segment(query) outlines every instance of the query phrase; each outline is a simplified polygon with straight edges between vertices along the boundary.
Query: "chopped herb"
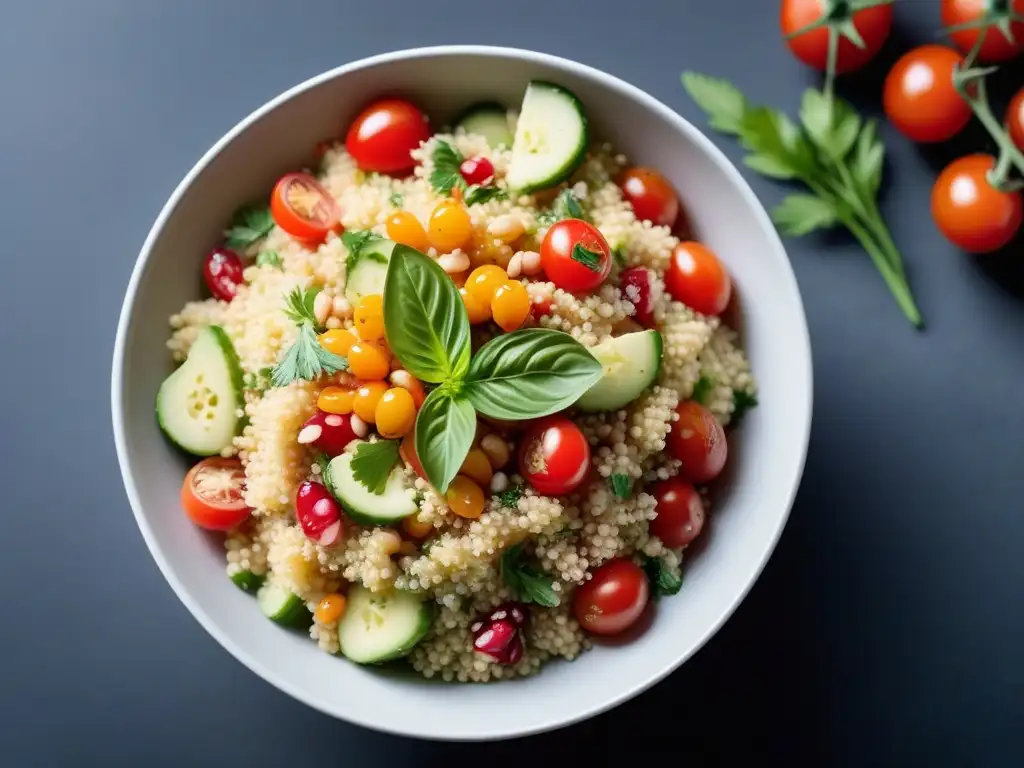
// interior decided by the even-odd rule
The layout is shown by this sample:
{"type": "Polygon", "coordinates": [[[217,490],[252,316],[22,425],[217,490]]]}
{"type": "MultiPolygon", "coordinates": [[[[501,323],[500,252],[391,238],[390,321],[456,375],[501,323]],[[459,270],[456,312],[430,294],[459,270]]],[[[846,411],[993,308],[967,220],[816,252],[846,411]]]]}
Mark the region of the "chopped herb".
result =
{"type": "Polygon", "coordinates": [[[319,452],[316,457],[315,462],[320,468],[319,476],[322,482],[325,486],[328,485],[329,479],[329,470],[330,458],[325,452],[319,452]]]}
{"type": "Polygon", "coordinates": [[[611,475],[609,479],[614,494],[621,499],[626,499],[630,498],[632,490],[632,480],[628,475],[617,473],[611,475]]]}
{"type": "Polygon", "coordinates": [[[551,608],[559,605],[558,594],[552,589],[553,579],[542,572],[535,566],[523,562],[523,550],[525,542],[520,543],[508,548],[502,555],[500,563],[501,574],[506,584],[519,600],[551,608]]]}
{"type": "Polygon", "coordinates": [[[755,395],[745,390],[735,389],[733,392],[733,401],[734,407],[732,417],[734,421],[740,420],[748,410],[758,405],[758,401],[755,395]]]}
{"type": "Polygon", "coordinates": [[[392,471],[399,458],[399,440],[379,440],[373,443],[365,442],[358,446],[351,461],[352,476],[372,493],[378,495],[383,494],[392,471]]]}
{"type": "Polygon", "coordinates": [[[283,269],[283,264],[277,252],[273,251],[262,251],[258,254],[255,262],[257,266],[262,266],[267,265],[279,269],[283,269]]]}
{"type": "Polygon", "coordinates": [[[661,557],[652,557],[641,554],[641,560],[642,567],[648,578],[651,588],[655,595],[662,596],[674,595],[680,591],[682,583],[682,574],[669,567],[661,557]]]}
{"type": "Polygon", "coordinates": [[[316,332],[318,325],[315,318],[313,306],[316,296],[320,291],[320,287],[311,287],[303,291],[300,287],[287,294],[285,314],[299,326],[298,337],[279,364],[273,369],[271,380],[274,386],[285,386],[296,380],[314,381],[322,374],[330,374],[348,369],[348,360],[330,352],[322,347],[317,338],[316,332]]]}
{"type": "Polygon", "coordinates": [[[484,186],[472,185],[466,192],[464,198],[464,202],[468,206],[480,203],[485,203],[491,200],[499,200],[507,198],[507,192],[500,188],[492,186],[484,186]]]}
{"type": "Polygon", "coordinates": [[[537,218],[538,225],[542,227],[548,227],[560,220],[574,218],[586,221],[588,220],[582,209],[578,198],[571,189],[563,189],[553,202],[551,208],[540,213],[537,218]]]}
{"type": "Polygon", "coordinates": [[[619,269],[624,269],[627,265],[626,247],[619,245],[612,249],[612,257],[615,264],[619,269]]]}
{"type": "Polygon", "coordinates": [[[370,230],[346,230],[341,236],[343,244],[348,251],[348,255],[346,261],[346,269],[349,274],[352,270],[361,250],[370,243],[384,239],[370,230]]]}
{"type": "Polygon", "coordinates": [[[401,208],[404,202],[404,198],[402,194],[397,192],[393,192],[389,197],[389,201],[392,206],[396,208],[401,208]]]}
{"type": "Polygon", "coordinates": [[[497,495],[500,502],[503,507],[512,508],[516,508],[519,500],[524,495],[524,488],[520,485],[514,485],[497,495]]]}
{"type": "Polygon", "coordinates": [[[236,211],[230,227],[225,234],[227,247],[235,249],[244,249],[267,235],[275,225],[268,206],[247,206],[236,211]]]}
{"type": "Polygon", "coordinates": [[[465,190],[466,183],[460,172],[460,166],[463,161],[461,154],[450,144],[442,140],[437,140],[432,157],[434,167],[429,178],[430,185],[438,192],[445,195],[449,194],[454,186],[465,190]]]}
{"type": "Polygon", "coordinates": [[[707,405],[707,401],[711,394],[713,389],[716,385],[715,378],[708,374],[702,374],[696,383],[692,392],[691,399],[703,405],[707,405]]]}
{"type": "Polygon", "coordinates": [[[601,268],[602,255],[598,252],[588,249],[581,243],[576,243],[573,248],[571,255],[572,260],[576,261],[592,271],[599,272],[601,268]]]}
{"type": "Polygon", "coordinates": [[[314,310],[315,296],[322,290],[314,285],[304,291],[297,287],[286,296],[286,303],[285,314],[297,324],[306,322],[312,325],[314,329],[318,328],[314,310]]]}
{"type": "Polygon", "coordinates": [[[247,389],[258,391],[261,394],[271,386],[273,371],[273,367],[265,367],[254,373],[246,373],[243,378],[243,386],[247,389]]]}

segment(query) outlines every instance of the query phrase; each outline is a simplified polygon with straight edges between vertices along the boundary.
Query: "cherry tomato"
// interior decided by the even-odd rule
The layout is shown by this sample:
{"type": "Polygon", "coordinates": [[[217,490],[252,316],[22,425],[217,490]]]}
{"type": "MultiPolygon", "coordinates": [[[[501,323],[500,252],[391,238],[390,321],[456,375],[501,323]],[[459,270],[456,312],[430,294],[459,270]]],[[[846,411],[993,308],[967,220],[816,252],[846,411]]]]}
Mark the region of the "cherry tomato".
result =
{"type": "Polygon", "coordinates": [[[634,305],[635,312],[633,316],[640,325],[650,328],[653,324],[654,298],[652,284],[652,274],[648,269],[641,267],[632,267],[623,271],[620,276],[620,286],[623,297],[634,305]]]}
{"type": "Polygon", "coordinates": [[[1006,119],[1006,125],[1011,138],[1019,149],[1024,153],[1024,87],[1015,94],[1012,99],[1008,108],[1006,119]]]}
{"type": "Polygon", "coordinates": [[[271,213],[276,224],[294,238],[313,243],[323,242],[329,232],[339,227],[340,212],[336,203],[327,191],[310,174],[300,173],[290,173],[281,178],[276,185],[271,195],[271,213]]]}
{"type": "Polygon", "coordinates": [[[729,304],[732,289],[730,277],[724,266],[712,251],[699,243],[691,241],[679,243],[672,252],[668,269],[665,275],[666,290],[675,299],[704,315],[717,315],[724,311],[729,304]]]}
{"type": "Polygon", "coordinates": [[[565,495],[576,489],[586,477],[590,463],[590,447],[581,430],[569,419],[560,415],[553,415],[536,421],[528,426],[521,442],[519,454],[519,466],[521,475],[540,493],[554,496],[565,495]]]}
{"type": "Polygon", "coordinates": [[[1020,228],[1024,217],[1024,204],[1021,192],[1003,192],[994,188],[988,181],[987,174],[995,165],[995,159],[989,155],[975,154],[953,161],[938,177],[932,191],[931,205],[933,218],[943,235],[953,244],[970,253],[986,253],[997,250],[1009,243],[1020,228]]]}
{"type": "Polygon", "coordinates": [[[429,482],[417,454],[415,447],[415,426],[402,440],[399,449],[399,455],[406,465],[412,469],[421,478],[429,482]]]}
{"type": "Polygon", "coordinates": [[[614,635],[622,632],[634,624],[640,617],[649,600],[649,588],[647,578],[642,569],[630,560],[619,558],[606,562],[594,571],[591,579],[578,588],[574,596],[573,605],[575,617],[582,627],[590,633],[602,635],[614,635]]]}
{"type": "Polygon", "coordinates": [[[657,499],[656,510],[657,516],[649,525],[650,533],[662,540],[665,545],[672,548],[683,547],[691,543],[701,532],[705,517],[703,501],[693,485],[675,477],[658,483],[650,492],[657,499]]]}
{"type": "Polygon", "coordinates": [[[482,185],[490,181],[494,175],[494,166],[486,157],[477,157],[464,160],[460,166],[460,173],[467,184],[476,185],[482,185]]]}
{"type": "MultiPolygon", "coordinates": [[[[1012,41],[1005,36],[1002,31],[995,27],[988,28],[978,56],[978,61],[991,63],[1006,61],[1013,58],[1019,53],[1024,42],[1024,23],[1014,21],[1010,26],[1012,41]]],[[[984,16],[992,4],[992,0],[942,0],[941,11],[942,24],[948,28],[976,21],[984,16]]],[[[957,47],[965,54],[970,52],[983,28],[971,28],[949,33],[949,36],[957,47]]],[[[1009,5],[1017,14],[1024,14],[1024,0],[1010,0],[1009,5]]]]}
{"type": "Polygon", "coordinates": [[[203,274],[207,287],[216,298],[226,301],[231,301],[236,294],[239,286],[244,282],[243,275],[244,267],[241,257],[233,251],[223,247],[219,247],[210,252],[206,257],[203,274]]]}
{"type": "Polygon", "coordinates": [[[635,214],[638,219],[649,221],[658,226],[674,227],[679,211],[679,202],[677,194],[668,180],[658,172],[643,166],[627,169],[620,182],[624,198],[632,205],[635,214]]]}
{"type": "Polygon", "coordinates": [[[186,475],[181,491],[181,503],[188,518],[199,527],[211,530],[229,530],[249,517],[252,510],[244,501],[245,475],[241,462],[235,458],[211,457],[198,462],[186,475]]]}
{"type": "MultiPolygon", "coordinates": [[[[866,45],[861,49],[844,36],[839,41],[836,63],[836,72],[840,74],[861,68],[879,52],[889,35],[892,27],[893,10],[890,3],[863,9],[853,14],[852,22],[866,45]]],[[[827,69],[829,33],[827,27],[823,26],[786,40],[787,44],[794,55],[805,64],[822,71],[827,69]]],[[[820,19],[826,10],[826,0],[782,0],[780,14],[780,22],[783,35],[787,36],[820,19]]]]}
{"type": "Polygon", "coordinates": [[[673,424],[666,440],[668,452],[683,463],[678,477],[693,483],[706,483],[716,478],[725,466],[728,453],[727,441],[723,427],[705,407],[694,401],[684,401],[675,409],[679,417],[673,424]]]}
{"type": "Polygon", "coordinates": [[[592,225],[579,219],[566,219],[553,224],[548,230],[541,244],[541,259],[543,268],[549,280],[559,288],[574,293],[591,291],[598,287],[609,274],[611,267],[611,250],[604,236],[592,225]]]}
{"type": "Polygon", "coordinates": [[[884,109],[890,121],[904,135],[916,142],[940,142],[950,139],[962,130],[970,120],[972,113],[970,107],[957,91],[953,81],[955,68],[964,60],[958,51],[945,46],[929,44],[912,49],[896,62],[885,81],[883,95],[884,109]]]}
{"type": "Polygon", "coordinates": [[[429,121],[425,114],[409,102],[397,99],[383,99],[369,105],[354,121],[348,130],[345,147],[362,170],[384,173],[400,173],[412,169],[416,164],[410,153],[430,137],[429,121]]]}

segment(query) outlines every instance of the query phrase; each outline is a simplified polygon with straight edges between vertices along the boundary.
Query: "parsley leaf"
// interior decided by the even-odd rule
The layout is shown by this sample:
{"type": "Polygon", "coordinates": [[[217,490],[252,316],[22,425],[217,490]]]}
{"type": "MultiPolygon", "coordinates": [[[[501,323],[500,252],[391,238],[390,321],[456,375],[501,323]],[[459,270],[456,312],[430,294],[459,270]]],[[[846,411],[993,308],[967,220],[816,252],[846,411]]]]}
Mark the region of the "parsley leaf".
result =
{"type": "Polygon", "coordinates": [[[467,206],[488,202],[492,200],[499,200],[507,198],[507,192],[503,189],[492,186],[485,186],[473,185],[468,188],[464,197],[464,201],[467,206]]]}
{"type": "Polygon", "coordinates": [[[268,206],[247,206],[236,211],[230,227],[226,232],[226,246],[235,249],[244,249],[267,235],[275,225],[268,206]]]}
{"type": "Polygon", "coordinates": [[[348,369],[348,360],[330,352],[321,346],[312,325],[305,322],[300,325],[299,336],[278,365],[273,369],[272,384],[277,387],[285,386],[296,380],[314,381],[322,374],[331,374],[348,369]]]}
{"type": "Polygon", "coordinates": [[[519,500],[524,495],[524,489],[522,485],[513,485],[501,493],[497,494],[499,501],[503,507],[510,508],[516,508],[519,500]]]}
{"type": "Polygon", "coordinates": [[[814,88],[805,90],[800,109],[800,117],[806,131],[811,140],[826,156],[835,161],[841,161],[847,156],[857,141],[863,123],[853,107],[841,99],[835,97],[830,98],[814,88]]]}
{"type": "Polygon", "coordinates": [[[283,269],[283,264],[277,252],[273,251],[262,251],[258,254],[255,262],[257,266],[262,266],[267,265],[279,269],[283,269]]]}
{"type": "Polygon", "coordinates": [[[858,138],[854,152],[851,158],[851,170],[866,194],[872,197],[876,195],[880,187],[883,173],[885,148],[877,133],[877,121],[873,119],[866,122],[858,138]]]}
{"type": "Polygon", "coordinates": [[[393,192],[389,197],[389,201],[392,206],[396,208],[401,208],[404,202],[404,198],[402,194],[397,192],[393,192]]]}
{"type": "Polygon", "coordinates": [[[692,72],[683,72],[681,81],[691,97],[710,116],[709,123],[714,129],[727,134],[740,135],[743,118],[748,109],[748,103],[741,91],[727,81],[692,72]]]}
{"type": "Polygon", "coordinates": [[[745,390],[735,389],[733,392],[733,400],[734,408],[732,416],[732,421],[737,421],[742,418],[745,413],[752,408],[758,406],[758,401],[755,395],[745,390]]]}
{"type": "Polygon", "coordinates": [[[383,239],[378,235],[370,230],[345,230],[341,236],[342,243],[348,251],[348,255],[346,261],[346,268],[347,272],[351,272],[358,257],[359,253],[367,244],[383,239]]]}
{"type": "Polygon", "coordinates": [[[611,475],[609,479],[614,494],[621,499],[629,499],[632,491],[632,480],[628,475],[617,473],[611,475]]]}
{"type": "Polygon", "coordinates": [[[383,494],[392,471],[399,458],[399,440],[379,440],[372,443],[366,442],[362,443],[357,447],[351,462],[352,476],[372,493],[378,495],[383,494]]]}
{"type": "Polygon", "coordinates": [[[316,296],[321,290],[318,286],[312,286],[304,290],[297,287],[286,296],[286,303],[285,314],[297,324],[308,323],[316,330],[317,326],[314,310],[314,304],[316,296]]]}
{"type": "Polygon", "coordinates": [[[500,565],[501,575],[506,584],[519,600],[551,608],[559,605],[558,595],[552,588],[553,580],[534,566],[522,561],[525,542],[509,547],[501,556],[500,565]]]}
{"type": "Polygon", "coordinates": [[[450,144],[442,140],[437,140],[432,157],[433,169],[429,177],[429,184],[438,192],[446,195],[450,193],[453,187],[465,188],[466,184],[460,172],[460,166],[463,161],[462,155],[450,144]]]}
{"type": "Polygon", "coordinates": [[[587,249],[582,243],[576,243],[571,253],[571,258],[584,266],[588,269],[595,272],[599,272],[601,268],[602,255],[598,252],[587,249]]]}
{"type": "Polygon", "coordinates": [[[560,192],[549,209],[541,212],[537,217],[538,227],[549,227],[558,221],[570,218],[574,218],[589,221],[582,208],[578,198],[572,190],[567,188],[560,192]]]}
{"type": "Polygon", "coordinates": [[[691,399],[703,405],[707,405],[707,400],[716,384],[714,377],[708,374],[702,374],[694,387],[691,395],[691,399]]]}
{"type": "Polygon", "coordinates": [[[676,594],[680,591],[682,584],[682,576],[669,567],[662,558],[648,556],[641,554],[641,565],[647,576],[654,594],[660,596],[667,596],[676,594]]]}
{"type": "Polygon", "coordinates": [[[839,221],[835,208],[828,202],[814,195],[794,193],[784,198],[771,214],[773,221],[783,234],[794,236],[802,236],[819,229],[827,229],[836,225],[839,221]]]}

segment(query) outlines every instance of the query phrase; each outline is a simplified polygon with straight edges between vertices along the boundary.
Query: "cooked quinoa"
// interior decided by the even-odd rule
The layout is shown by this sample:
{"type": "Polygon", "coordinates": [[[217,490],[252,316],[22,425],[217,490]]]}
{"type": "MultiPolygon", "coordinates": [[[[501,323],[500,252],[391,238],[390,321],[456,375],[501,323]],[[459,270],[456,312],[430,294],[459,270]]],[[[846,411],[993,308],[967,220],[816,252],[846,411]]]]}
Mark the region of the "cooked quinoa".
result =
{"type": "MultiPolygon", "coordinates": [[[[588,441],[597,480],[559,498],[539,494],[518,474],[514,460],[495,467],[483,513],[475,520],[458,516],[429,484],[407,467],[402,479],[414,491],[418,510],[411,521],[426,533],[412,537],[406,527],[368,527],[346,521],[342,539],[326,547],[308,537],[296,519],[295,496],[300,482],[321,480],[326,468],[317,451],[298,440],[300,430],[316,411],[318,395],[326,386],[352,386],[354,377],[345,372],[280,386],[266,386],[266,370],[276,365],[298,334],[297,324],[284,313],[286,297],[292,289],[319,286],[330,301],[324,327],[354,329],[352,308],[344,297],[348,248],[334,231],[318,246],[307,246],[276,226],[245,250],[244,279],[232,301],[191,301],[172,317],[168,349],[176,362],[184,361],[201,328],[219,324],[232,342],[246,379],[243,428],[221,455],[240,459],[245,471],[244,501],[253,510],[250,518],[225,536],[228,576],[248,571],[299,596],[313,612],[323,598],[357,584],[382,595],[394,590],[422,593],[436,604],[433,625],[407,658],[417,673],[450,681],[484,681],[532,674],[551,658],[573,659],[591,644],[572,611],[572,594],[600,565],[614,558],[657,557],[678,577],[684,548],[668,548],[648,530],[657,513],[650,485],[677,475],[681,463],[666,453],[666,438],[676,418],[676,407],[700,388],[702,401],[722,426],[730,423],[738,400],[755,395],[755,383],[737,333],[715,316],[705,316],[670,298],[663,278],[678,240],[668,228],[638,220],[616,181],[627,162],[607,144],[595,144],[561,189],[571,189],[591,222],[615,248],[618,260],[606,282],[590,295],[574,295],[537,276],[520,279],[534,305],[550,305],[547,313],[526,322],[569,334],[587,348],[636,328],[634,298],[621,288],[616,275],[629,266],[652,270],[653,319],[664,341],[661,368],[654,385],[621,411],[571,415],[588,441]],[[517,543],[552,581],[558,606],[530,605],[523,654],[516,664],[503,664],[473,648],[470,628],[477,619],[516,598],[499,572],[501,554],[517,543]],[[608,480],[623,475],[633,483],[633,494],[621,499],[608,480]],[[261,252],[276,252],[280,264],[255,264],[261,252]],[[524,489],[509,505],[508,488],[524,489]]],[[[386,219],[400,207],[425,223],[444,198],[429,182],[438,141],[447,142],[465,158],[484,158],[493,164],[495,183],[502,190],[513,153],[461,130],[435,135],[414,151],[415,173],[404,179],[361,171],[341,142],[327,148],[313,173],[338,204],[345,231],[368,230],[387,238],[386,219]]],[[[468,258],[468,269],[452,276],[458,285],[473,268],[490,263],[507,269],[514,258],[537,253],[550,221],[545,216],[558,189],[470,205],[471,243],[453,255],[468,258]]],[[[515,456],[517,435],[481,419],[476,440],[515,456]]],[[[328,654],[340,652],[336,621],[322,621],[318,614],[308,633],[328,654]]],[[[473,329],[476,342],[501,332],[494,325],[473,329]]],[[[436,261],[451,255],[428,248],[425,254],[436,261]]]]}

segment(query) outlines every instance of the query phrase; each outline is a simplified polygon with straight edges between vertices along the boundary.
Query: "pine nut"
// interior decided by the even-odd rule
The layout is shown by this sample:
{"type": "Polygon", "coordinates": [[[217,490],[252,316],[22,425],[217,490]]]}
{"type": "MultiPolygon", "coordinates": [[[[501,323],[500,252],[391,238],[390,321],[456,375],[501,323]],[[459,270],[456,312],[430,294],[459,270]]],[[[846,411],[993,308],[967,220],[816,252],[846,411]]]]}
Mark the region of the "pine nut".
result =
{"type": "Polygon", "coordinates": [[[508,277],[514,279],[519,277],[522,267],[522,260],[520,254],[518,253],[513,255],[506,268],[508,277]]]}
{"type": "Polygon", "coordinates": [[[450,275],[459,273],[468,270],[470,266],[470,260],[468,255],[457,249],[451,253],[443,255],[438,258],[438,263],[445,272],[450,275]]]}
{"type": "Polygon", "coordinates": [[[313,305],[314,315],[318,324],[324,326],[331,312],[333,303],[331,297],[322,291],[316,294],[313,305]]]}
{"type": "Polygon", "coordinates": [[[491,481],[490,488],[493,493],[500,493],[507,490],[509,483],[507,475],[504,473],[499,471],[494,474],[491,481]]]}
{"type": "Polygon", "coordinates": [[[326,328],[330,330],[337,329],[342,327],[342,320],[338,317],[333,315],[328,317],[325,324],[326,328]]]}
{"type": "Polygon", "coordinates": [[[507,442],[497,435],[491,434],[484,436],[480,442],[480,447],[490,462],[493,469],[497,470],[502,468],[507,464],[510,458],[510,450],[507,442]]]}
{"type": "Polygon", "coordinates": [[[343,295],[338,295],[333,298],[332,303],[332,314],[337,317],[343,319],[351,316],[353,312],[353,309],[349,301],[343,295]]]}
{"type": "Polygon", "coordinates": [[[401,537],[395,532],[390,530],[382,529],[374,533],[373,538],[376,540],[378,547],[388,555],[398,552],[401,547],[402,543],[401,537]]]}
{"type": "Polygon", "coordinates": [[[353,413],[350,417],[350,425],[354,433],[358,438],[365,438],[368,433],[368,424],[360,418],[360,417],[353,413]]]}
{"type": "Polygon", "coordinates": [[[525,229],[525,225],[519,217],[509,214],[505,214],[496,217],[489,222],[487,227],[488,233],[498,238],[506,243],[511,243],[523,236],[525,229]]]}
{"type": "Polygon", "coordinates": [[[540,253],[533,251],[521,251],[518,255],[520,256],[522,273],[528,276],[535,276],[541,269],[541,262],[540,253]]]}
{"type": "Polygon", "coordinates": [[[297,442],[304,445],[313,443],[321,437],[323,431],[321,426],[317,424],[310,424],[301,429],[297,436],[297,442]]]}

